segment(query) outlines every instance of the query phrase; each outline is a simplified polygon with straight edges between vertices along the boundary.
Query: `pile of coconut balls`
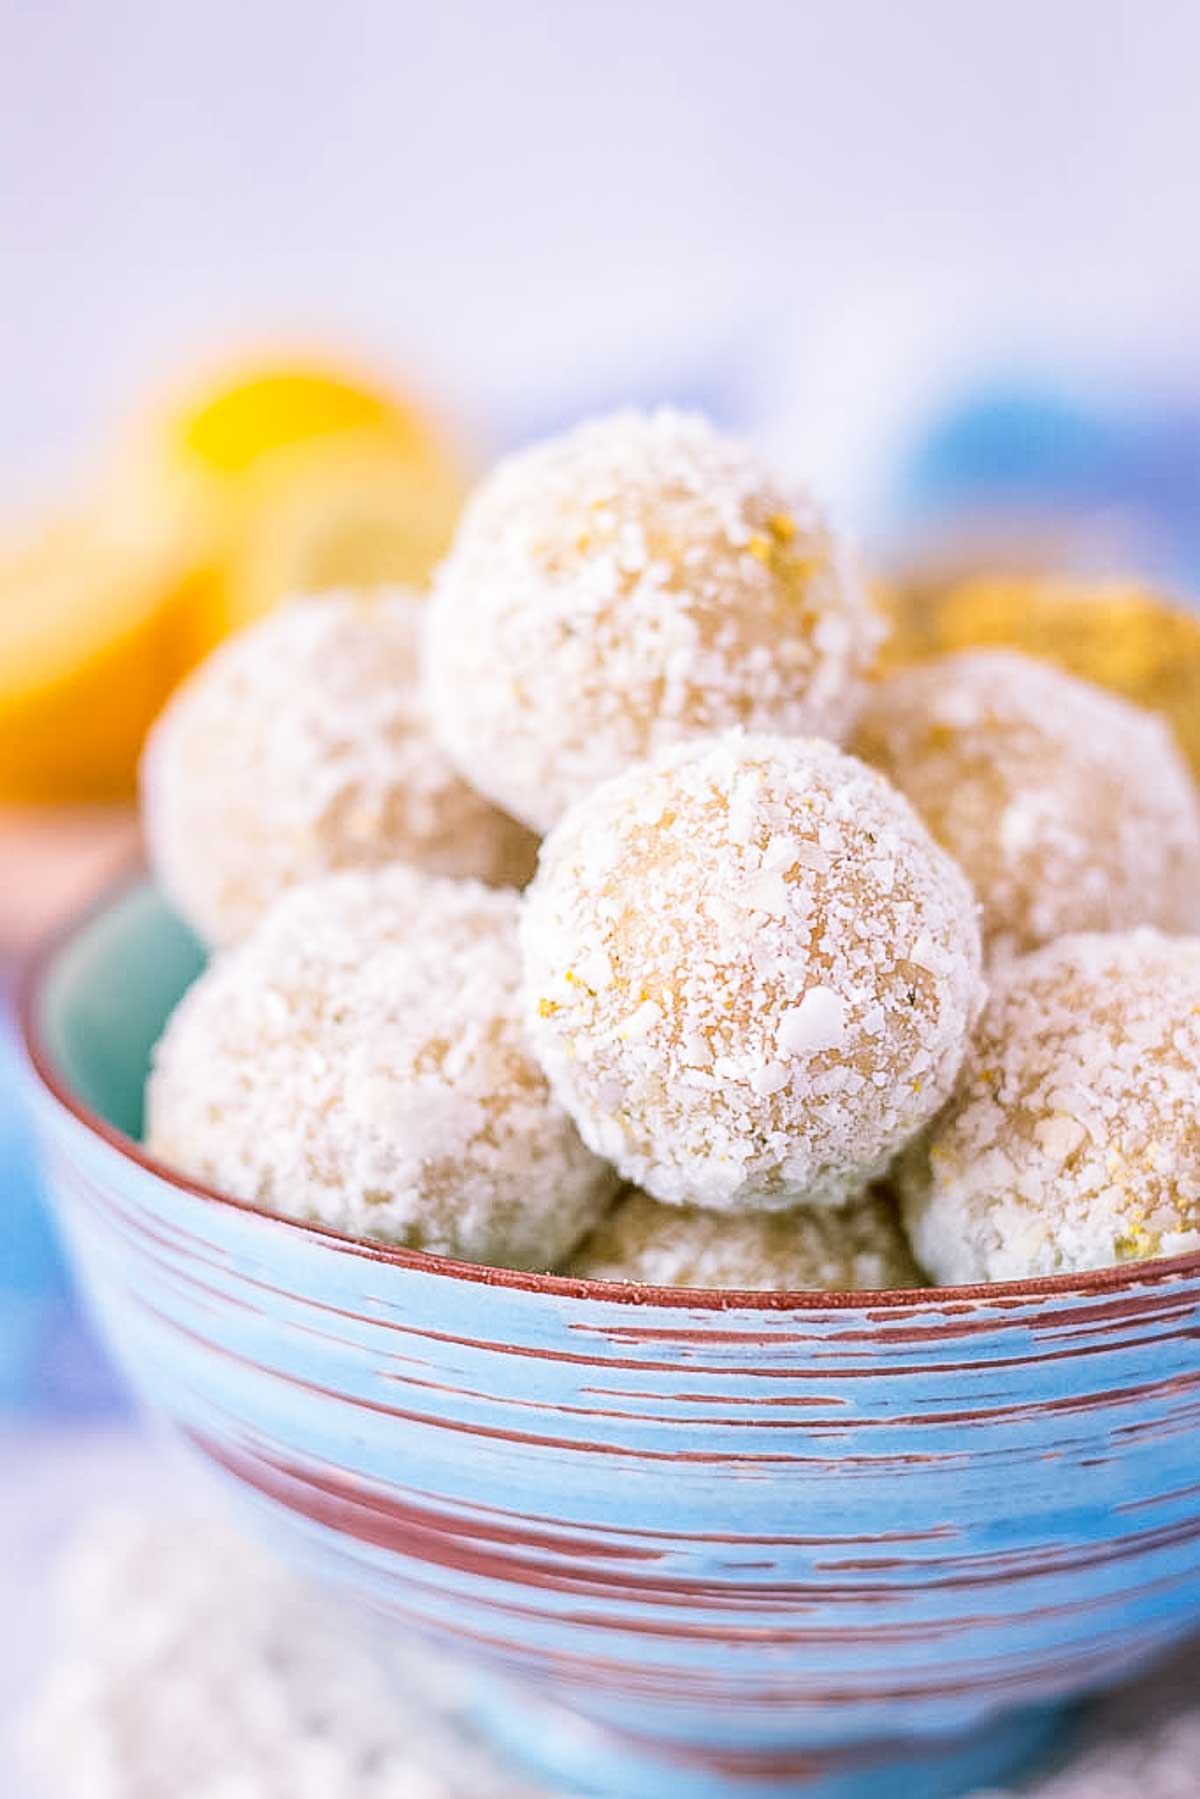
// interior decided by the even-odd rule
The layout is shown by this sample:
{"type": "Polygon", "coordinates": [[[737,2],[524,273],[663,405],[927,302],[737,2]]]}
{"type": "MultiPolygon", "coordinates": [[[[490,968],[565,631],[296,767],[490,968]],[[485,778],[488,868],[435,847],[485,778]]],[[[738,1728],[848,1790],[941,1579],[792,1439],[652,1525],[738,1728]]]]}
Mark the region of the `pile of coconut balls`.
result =
{"type": "Polygon", "coordinates": [[[882,629],[855,565],[810,498],[698,417],[663,411],[601,419],[500,463],[473,496],[431,593],[334,594],[295,601],[223,645],[175,697],[150,738],[142,774],[148,851],[162,888],[214,953],[158,1043],[146,1096],[148,1150],[174,1170],[269,1210],[377,1240],[485,1264],[671,1287],[877,1289],[1048,1275],[1200,1248],[1200,799],[1167,725],[1123,699],[1011,651],[966,651],[873,680],[882,629]]]}

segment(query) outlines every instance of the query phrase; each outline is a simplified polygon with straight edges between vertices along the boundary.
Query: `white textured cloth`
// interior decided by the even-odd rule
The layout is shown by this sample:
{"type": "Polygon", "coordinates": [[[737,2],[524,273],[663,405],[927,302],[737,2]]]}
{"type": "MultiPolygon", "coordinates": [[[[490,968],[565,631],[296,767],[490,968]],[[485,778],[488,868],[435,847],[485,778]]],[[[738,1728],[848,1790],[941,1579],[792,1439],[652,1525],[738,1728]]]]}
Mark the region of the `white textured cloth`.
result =
{"type": "MultiPolygon", "coordinates": [[[[451,1676],[422,1667],[422,1692],[405,1703],[376,1660],[347,1634],[328,1599],[303,1587],[225,1524],[166,1508],[146,1509],[135,1504],[109,1510],[87,1521],[57,1570],[58,1648],[21,1734],[36,1793],[48,1799],[536,1799],[488,1757],[466,1723],[461,1694],[451,1676]]],[[[1200,1794],[1200,1709],[1194,1652],[1099,1707],[1070,1767],[1029,1788],[1042,1799],[1197,1799],[1200,1794]]]]}

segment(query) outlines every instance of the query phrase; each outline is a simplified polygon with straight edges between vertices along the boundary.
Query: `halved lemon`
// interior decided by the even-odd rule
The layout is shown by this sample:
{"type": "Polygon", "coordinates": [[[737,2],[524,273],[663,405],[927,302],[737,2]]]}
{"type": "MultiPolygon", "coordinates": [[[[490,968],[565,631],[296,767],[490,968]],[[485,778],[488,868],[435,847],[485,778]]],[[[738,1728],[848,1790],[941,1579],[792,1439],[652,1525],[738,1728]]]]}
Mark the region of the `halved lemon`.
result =
{"type": "Polygon", "coordinates": [[[423,442],[425,432],[411,409],[359,378],[330,367],[271,360],[203,383],[160,415],[159,440],[165,452],[189,463],[209,477],[241,476],[271,454],[303,441],[374,429],[408,438],[415,448],[423,442]]]}
{"type": "Polygon", "coordinates": [[[460,476],[434,463],[399,456],[393,442],[365,432],[333,445],[302,445],[273,458],[269,479],[254,482],[245,526],[228,547],[213,594],[219,609],[211,627],[220,633],[259,616],[285,595],[342,587],[364,589],[387,584],[421,585],[448,546],[464,492],[460,476]]]}
{"type": "Polygon", "coordinates": [[[464,470],[457,452],[424,409],[369,377],[317,361],[271,357],[206,378],[172,397],[143,422],[122,458],[114,486],[119,508],[136,519],[149,513],[168,520],[204,578],[205,607],[196,621],[198,653],[292,592],[328,587],[421,582],[446,547],[465,488],[464,470]]]}
{"type": "Polygon", "coordinates": [[[0,797],[12,800],[106,799],[130,792],[137,753],[146,729],[185,667],[188,611],[204,603],[197,575],[189,571],[172,542],[153,535],[123,533],[99,513],[84,510],[40,523],[0,546],[0,797]]]}

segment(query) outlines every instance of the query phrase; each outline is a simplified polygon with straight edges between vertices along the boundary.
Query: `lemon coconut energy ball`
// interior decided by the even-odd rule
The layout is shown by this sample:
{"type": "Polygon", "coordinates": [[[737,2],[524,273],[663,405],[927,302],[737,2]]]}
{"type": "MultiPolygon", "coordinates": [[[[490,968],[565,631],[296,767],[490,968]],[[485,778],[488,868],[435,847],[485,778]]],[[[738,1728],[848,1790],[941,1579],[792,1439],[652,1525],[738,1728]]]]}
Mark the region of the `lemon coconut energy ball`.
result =
{"type": "Polygon", "coordinates": [[[733,726],[842,739],[853,724],[861,683],[883,630],[846,555],[807,494],[776,479],[746,447],[721,435],[699,416],[664,411],[611,415],[500,463],[471,499],[431,597],[426,657],[431,709],[445,747],[468,780],[534,829],[543,830],[590,787],[667,744],[733,726]]]}
{"type": "Polygon", "coordinates": [[[1200,1066],[1200,938],[1171,938],[1146,928],[1126,935],[1072,935],[1010,963],[999,974],[953,1099],[925,1137],[906,1152],[898,1171],[905,1221],[919,1259],[941,1283],[960,1283],[1042,1276],[1200,1249],[1200,1109],[1197,1105],[1197,1070],[1200,1066]]]}
{"type": "Polygon", "coordinates": [[[880,661],[888,670],[956,650],[1000,645],[1042,658],[1076,676],[1096,683],[1167,719],[1194,774],[1200,772],[1200,616],[1139,585],[1113,578],[1091,579],[1010,569],[963,575],[947,580],[892,582],[875,592],[890,628],[880,661]]]}
{"type": "Polygon", "coordinates": [[[1112,931],[1147,924],[1182,932],[1200,928],[1200,802],[1189,771],[1166,723],[1128,702],[1014,651],[967,651],[895,673],[873,689],[859,724],[853,748],[905,792],[940,843],[959,861],[980,897],[989,949],[994,955],[1033,947],[1070,931],[1112,931]]]}
{"type": "Polygon", "coordinates": [[[726,1211],[843,1203],[861,1188],[948,1097],[983,997],[976,902],[960,870],[934,843],[908,803],[876,773],[825,742],[735,733],[678,747],[609,781],[576,804],[546,841],[522,918],[527,1013],[534,1047],[557,1095],[593,1149],[660,1201],[726,1211]]]}
{"type": "Polygon", "coordinates": [[[588,1237],[567,1266],[569,1274],[595,1279],[632,1282],[651,1286],[774,1291],[907,1288],[925,1285],[896,1217],[894,1206],[885,1195],[871,1190],[842,1209],[800,1206],[784,1212],[747,1212],[734,1216],[661,1203],[634,1189],[588,1237]]]}
{"type": "Polygon", "coordinates": [[[584,1147],[529,1052],[520,1015],[516,893],[434,878],[397,866],[330,876],[285,895],[244,943],[218,957],[183,998],[157,1047],[147,1091],[147,1145],[153,1155],[185,1174],[272,1211],[371,1238],[496,1265],[546,1269],[561,1261],[592,1226],[616,1189],[613,1174],[584,1147]]]}
{"type": "Polygon", "coordinates": [[[379,595],[331,594],[293,601],[226,642],[179,689],[151,733],[142,768],[143,817],[150,859],[167,894],[204,940],[222,946],[243,937],[278,894],[302,881],[344,867],[407,861],[433,873],[518,885],[528,879],[536,858],[536,842],[525,829],[490,805],[461,779],[431,738],[420,697],[417,668],[421,599],[405,590],[391,590],[379,595]]]}

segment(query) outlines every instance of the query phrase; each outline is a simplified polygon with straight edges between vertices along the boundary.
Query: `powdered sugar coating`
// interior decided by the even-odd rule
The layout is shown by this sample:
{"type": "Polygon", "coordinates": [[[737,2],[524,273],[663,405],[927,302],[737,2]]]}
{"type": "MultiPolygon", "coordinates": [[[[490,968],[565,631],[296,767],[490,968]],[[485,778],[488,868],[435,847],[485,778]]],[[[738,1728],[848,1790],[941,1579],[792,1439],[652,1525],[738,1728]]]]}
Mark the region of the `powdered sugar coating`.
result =
{"type": "Polygon", "coordinates": [[[534,838],[464,783],[434,742],[425,721],[417,668],[422,599],[395,589],[380,595],[330,594],[294,601],[242,632],[215,652],[172,699],[152,733],[143,763],[143,811],[150,858],[167,893],[203,939],[225,945],[245,935],[279,893],[305,880],[346,866],[374,866],[400,858],[437,874],[478,877],[494,884],[524,884],[537,858],[534,838]]]}
{"type": "Polygon", "coordinates": [[[583,1146],[530,1054],[520,1015],[516,893],[427,877],[399,866],[330,876],[285,895],[244,942],[216,959],[183,998],[157,1047],[147,1093],[147,1142],[152,1154],[194,1178],[284,1215],[320,1222],[350,1233],[496,1265],[548,1269],[570,1252],[612,1196],[616,1180],[583,1146]]]}
{"type": "Polygon", "coordinates": [[[1068,932],[1121,930],[1145,923],[1176,932],[1200,928],[1200,803],[1186,764],[1165,722],[1126,701],[1014,651],[966,652],[898,672],[874,688],[861,718],[853,747],[905,791],[936,837],[962,865],[982,901],[986,936],[993,955],[1033,947],[1068,932]]]}
{"type": "Polygon", "coordinates": [[[825,742],[732,733],[674,749],[611,780],[574,805],[546,841],[522,918],[528,1028],[554,1090],[592,1147],[660,1201],[733,1211],[845,1202],[948,1097],[983,996],[976,903],[959,869],[932,841],[907,802],[877,774],[825,742]]]}
{"type": "Polygon", "coordinates": [[[1126,935],[1072,935],[1012,962],[1000,973],[951,1102],[925,1138],[903,1156],[898,1171],[906,1223],[921,1262],[943,1283],[1012,1279],[1082,1270],[1200,1249],[1200,1109],[1197,1105],[1197,1071],[1200,1066],[1200,938],[1171,938],[1146,928],[1126,935]]]}
{"type": "Polygon", "coordinates": [[[846,554],[807,493],[779,482],[743,444],[725,437],[699,416],[664,410],[613,414],[501,462],[469,501],[450,554],[436,577],[429,615],[427,671],[432,714],[447,750],[465,775],[499,804],[540,831],[598,782],[669,743],[734,726],[842,739],[851,726],[882,629],[846,554]]]}
{"type": "Polygon", "coordinates": [[[748,1212],[733,1216],[687,1207],[664,1205],[633,1189],[583,1243],[569,1264],[568,1273],[589,1278],[633,1282],[655,1287],[780,1291],[908,1288],[925,1285],[896,1217],[894,1203],[879,1190],[871,1190],[841,1209],[802,1206],[783,1212],[748,1212]]]}

